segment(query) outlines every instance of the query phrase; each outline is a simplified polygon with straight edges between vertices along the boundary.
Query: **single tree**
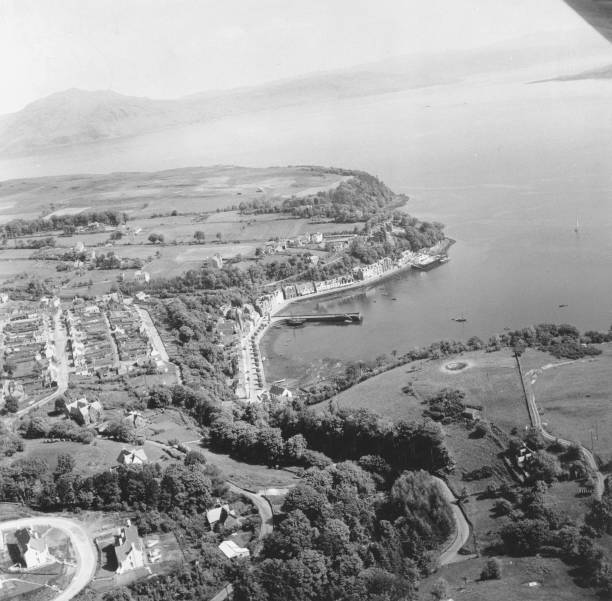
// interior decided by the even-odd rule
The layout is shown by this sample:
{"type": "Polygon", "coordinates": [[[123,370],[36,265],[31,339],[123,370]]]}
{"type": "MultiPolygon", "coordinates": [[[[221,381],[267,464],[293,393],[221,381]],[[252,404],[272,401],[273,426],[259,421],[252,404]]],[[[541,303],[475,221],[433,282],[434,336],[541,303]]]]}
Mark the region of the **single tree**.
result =
{"type": "Polygon", "coordinates": [[[500,579],[502,570],[500,561],[496,558],[490,558],[485,564],[482,571],[480,576],[481,580],[485,580],[500,579]]]}

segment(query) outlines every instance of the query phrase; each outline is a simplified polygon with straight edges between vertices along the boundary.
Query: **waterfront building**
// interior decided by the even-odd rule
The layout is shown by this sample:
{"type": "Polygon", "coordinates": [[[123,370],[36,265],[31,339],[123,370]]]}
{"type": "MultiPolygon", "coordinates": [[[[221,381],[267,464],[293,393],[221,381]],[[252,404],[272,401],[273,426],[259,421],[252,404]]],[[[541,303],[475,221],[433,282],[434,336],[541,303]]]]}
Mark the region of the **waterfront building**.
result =
{"type": "Polygon", "coordinates": [[[315,292],[314,282],[304,282],[296,285],[297,295],[299,296],[303,296],[311,294],[315,292]]]}
{"type": "Polygon", "coordinates": [[[289,285],[284,287],[283,288],[283,292],[285,300],[288,300],[296,297],[298,294],[297,290],[295,285],[289,285]]]}

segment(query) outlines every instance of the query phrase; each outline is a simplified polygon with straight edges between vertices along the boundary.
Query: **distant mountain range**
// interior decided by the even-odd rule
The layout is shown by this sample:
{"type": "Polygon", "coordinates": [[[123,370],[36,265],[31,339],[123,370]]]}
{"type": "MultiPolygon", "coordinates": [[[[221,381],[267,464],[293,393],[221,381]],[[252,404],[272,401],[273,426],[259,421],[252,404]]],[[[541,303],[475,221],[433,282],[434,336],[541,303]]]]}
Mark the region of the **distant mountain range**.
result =
{"type": "Polygon", "coordinates": [[[566,48],[556,40],[549,42],[538,38],[516,41],[485,49],[444,53],[415,57],[401,57],[332,72],[313,74],[247,88],[197,94],[172,100],[160,100],[122,95],[112,91],[88,91],[73,89],[55,93],[31,103],[16,113],[0,116],[0,156],[28,155],[62,146],[89,143],[104,139],[119,138],[236,115],[299,105],[330,102],[340,99],[388,93],[460,81],[468,77],[489,72],[503,72],[574,57],[570,47],[566,48]]]}

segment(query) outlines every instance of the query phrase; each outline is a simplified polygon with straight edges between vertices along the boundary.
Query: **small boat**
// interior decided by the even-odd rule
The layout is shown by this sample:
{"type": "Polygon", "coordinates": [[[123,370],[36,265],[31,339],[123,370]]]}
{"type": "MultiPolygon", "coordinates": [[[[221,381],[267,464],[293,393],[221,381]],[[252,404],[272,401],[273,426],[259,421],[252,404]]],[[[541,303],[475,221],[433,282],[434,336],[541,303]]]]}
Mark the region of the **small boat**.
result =
{"type": "Polygon", "coordinates": [[[576,224],[574,230],[574,231],[577,235],[579,232],[579,221],[577,216],[576,218],[576,224]]]}
{"type": "Polygon", "coordinates": [[[287,320],[287,324],[294,327],[299,327],[304,325],[306,321],[305,319],[301,318],[293,318],[287,320]]]}
{"type": "Polygon", "coordinates": [[[443,264],[448,262],[451,259],[447,256],[441,256],[439,260],[439,263],[443,264]]]}
{"type": "Polygon", "coordinates": [[[568,306],[567,304],[559,304],[558,307],[560,308],[564,308],[568,306]]]}
{"type": "Polygon", "coordinates": [[[396,297],[392,297],[391,301],[392,300],[393,301],[397,301],[397,298],[396,297]]]}

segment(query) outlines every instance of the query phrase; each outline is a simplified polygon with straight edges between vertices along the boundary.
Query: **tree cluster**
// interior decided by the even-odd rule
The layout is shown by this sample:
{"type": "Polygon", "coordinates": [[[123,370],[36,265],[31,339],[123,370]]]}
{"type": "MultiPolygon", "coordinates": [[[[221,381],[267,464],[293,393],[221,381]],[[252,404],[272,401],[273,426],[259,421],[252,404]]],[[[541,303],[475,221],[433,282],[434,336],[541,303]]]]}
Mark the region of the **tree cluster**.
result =
{"type": "Polygon", "coordinates": [[[314,468],[307,471],[302,482],[288,493],[283,506],[285,516],[274,532],[265,539],[263,551],[253,570],[239,569],[234,586],[234,601],[331,601],[383,599],[395,601],[416,599],[416,590],[420,573],[428,573],[432,566],[433,550],[452,530],[452,517],[450,508],[429,475],[424,472],[405,472],[389,487],[379,488],[370,474],[352,462],[344,462],[319,470],[314,468]]]}
{"type": "Polygon", "coordinates": [[[55,231],[68,228],[71,233],[78,227],[83,227],[95,222],[102,224],[113,226],[117,226],[127,221],[127,214],[112,210],[106,210],[102,211],[90,211],[73,214],[56,215],[52,215],[48,217],[31,220],[18,219],[10,221],[0,227],[0,237],[11,238],[36,234],[42,232],[55,231]]]}
{"type": "Polygon", "coordinates": [[[189,464],[173,463],[163,468],[157,463],[140,466],[119,465],[116,469],[104,471],[92,476],[83,476],[74,472],[75,460],[71,455],[59,455],[56,469],[52,472],[44,459],[37,458],[15,460],[9,467],[0,467],[0,500],[25,503],[29,506],[45,510],[87,509],[117,511],[129,508],[145,511],[169,512],[175,508],[187,513],[200,513],[213,506],[214,498],[222,495],[226,489],[226,484],[215,467],[199,463],[189,464]]]}

